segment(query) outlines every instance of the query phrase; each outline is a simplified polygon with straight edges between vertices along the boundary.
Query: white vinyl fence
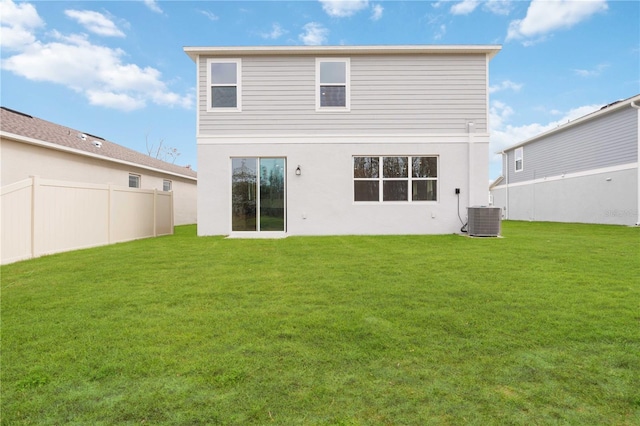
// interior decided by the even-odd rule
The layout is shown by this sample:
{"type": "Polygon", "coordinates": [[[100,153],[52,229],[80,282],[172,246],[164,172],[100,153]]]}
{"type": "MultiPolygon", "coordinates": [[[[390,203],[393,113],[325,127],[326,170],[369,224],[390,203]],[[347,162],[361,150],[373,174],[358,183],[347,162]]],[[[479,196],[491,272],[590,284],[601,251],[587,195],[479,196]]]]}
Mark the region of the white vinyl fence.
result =
{"type": "Polygon", "coordinates": [[[173,193],[154,190],[138,189],[102,184],[89,184],[43,179],[36,176],[1,188],[1,249],[0,253],[1,265],[49,254],[162,235],[173,234],[173,193]]]}

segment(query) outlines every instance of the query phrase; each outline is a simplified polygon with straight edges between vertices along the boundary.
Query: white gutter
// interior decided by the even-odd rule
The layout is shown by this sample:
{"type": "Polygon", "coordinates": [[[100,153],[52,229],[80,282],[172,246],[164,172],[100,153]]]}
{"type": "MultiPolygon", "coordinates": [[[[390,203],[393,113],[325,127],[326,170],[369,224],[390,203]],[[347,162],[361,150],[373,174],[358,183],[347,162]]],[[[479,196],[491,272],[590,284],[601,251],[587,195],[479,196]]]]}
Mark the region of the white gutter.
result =
{"type": "Polygon", "coordinates": [[[637,159],[638,166],[636,167],[637,173],[637,209],[636,213],[637,215],[636,222],[636,226],[640,226],[640,105],[636,105],[635,100],[630,103],[631,107],[637,110],[637,135],[636,133],[638,150],[637,153],[638,158],[637,159]]]}
{"type": "Polygon", "coordinates": [[[198,55],[205,56],[260,56],[283,55],[289,56],[294,55],[369,55],[418,54],[487,54],[489,59],[493,58],[503,47],[499,45],[380,45],[334,46],[323,45],[319,46],[184,46],[183,51],[196,63],[198,55]]]}

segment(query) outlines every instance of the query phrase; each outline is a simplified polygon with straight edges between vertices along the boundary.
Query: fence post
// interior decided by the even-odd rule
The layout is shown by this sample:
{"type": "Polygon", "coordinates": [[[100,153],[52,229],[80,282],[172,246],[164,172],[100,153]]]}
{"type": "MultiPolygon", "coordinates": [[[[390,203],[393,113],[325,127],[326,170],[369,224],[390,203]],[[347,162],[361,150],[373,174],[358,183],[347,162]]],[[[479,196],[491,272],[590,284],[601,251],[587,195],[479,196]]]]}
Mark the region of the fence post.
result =
{"type": "Polygon", "coordinates": [[[153,197],[153,236],[157,238],[157,215],[158,193],[157,189],[154,188],[153,197]]]}
{"type": "Polygon", "coordinates": [[[107,210],[108,208],[107,217],[107,231],[108,235],[107,236],[107,243],[112,245],[113,236],[112,238],[112,233],[113,223],[112,225],[113,217],[112,211],[113,197],[113,186],[110,182],[108,185],[108,189],[107,210]]]}
{"type": "Polygon", "coordinates": [[[170,190],[170,219],[171,235],[175,234],[174,233],[174,192],[170,190]]]}
{"type": "Polygon", "coordinates": [[[36,234],[37,223],[37,219],[39,219],[40,215],[37,211],[39,204],[38,198],[40,195],[39,187],[40,185],[40,178],[36,175],[32,175],[31,178],[32,182],[31,185],[32,189],[31,194],[31,248],[30,250],[31,258],[35,258],[38,252],[37,248],[38,242],[38,237],[36,234]]]}

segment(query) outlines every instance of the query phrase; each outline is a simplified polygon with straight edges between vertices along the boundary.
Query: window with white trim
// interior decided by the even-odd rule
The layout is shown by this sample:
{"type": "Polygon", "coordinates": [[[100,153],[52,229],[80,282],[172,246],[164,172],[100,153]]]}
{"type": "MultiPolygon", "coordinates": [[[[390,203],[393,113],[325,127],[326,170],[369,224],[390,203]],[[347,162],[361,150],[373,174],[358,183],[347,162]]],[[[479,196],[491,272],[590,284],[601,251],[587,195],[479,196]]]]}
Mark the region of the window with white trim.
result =
{"type": "Polygon", "coordinates": [[[348,111],[350,108],[350,60],[347,58],[318,58],[316,61],[316,110],[339,111],[348,111]]]}
{"type": "Polygon", "coordinates": [[[241,111],[241,59],[207,59],[208,81],[208,102],[207,109],[210,111],[241,111]]]}
{"type": "Polygon", "coordinates": [[[170,180],[165,180],[167,179],[163,180],[163,191],[168,192],[172,190],[172,181],[170,180]]]}
{"type": "Polygon", "coordinates": [[[438,156],[359,156],[353,158],[354,202],[408,202],[437,201],[438,173],[438,156]]]}
{"type": "Polygon", "coordinates": [[[141,180],[141,176],[137,174],[134,174],[130,173],[129,176],[129,187],[132,188],[140,188],[141,180]]]}
{"type": "Polygon", "coordinates": [[[520,147],[515,149],[515,171],[518,172],[523,170],[523,147],[520,147]]]}

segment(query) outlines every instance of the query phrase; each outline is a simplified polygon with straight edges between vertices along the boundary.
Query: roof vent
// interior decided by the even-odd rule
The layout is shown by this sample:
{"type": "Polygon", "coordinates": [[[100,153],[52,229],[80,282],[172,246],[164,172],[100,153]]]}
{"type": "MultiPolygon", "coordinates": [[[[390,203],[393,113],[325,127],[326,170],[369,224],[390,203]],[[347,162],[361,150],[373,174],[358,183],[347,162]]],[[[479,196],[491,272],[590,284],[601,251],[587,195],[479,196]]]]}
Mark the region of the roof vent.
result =
{"type": "Polygon", "coordinates": [[[79,139],[83,140],[83,141],[87,139],[87,135],[83,133],[80,133],[77,135],[79,139]]]}
{"type": "Polygon", "coordinates": [[[95,147],[100,148],[102,147],[102,142],[94,140],[93,142],[92,140],[92,143],[95,147]]]}

